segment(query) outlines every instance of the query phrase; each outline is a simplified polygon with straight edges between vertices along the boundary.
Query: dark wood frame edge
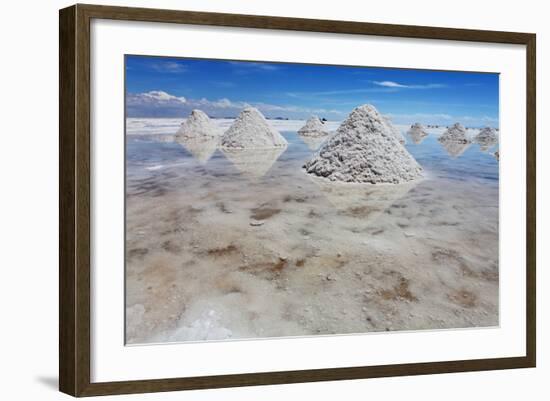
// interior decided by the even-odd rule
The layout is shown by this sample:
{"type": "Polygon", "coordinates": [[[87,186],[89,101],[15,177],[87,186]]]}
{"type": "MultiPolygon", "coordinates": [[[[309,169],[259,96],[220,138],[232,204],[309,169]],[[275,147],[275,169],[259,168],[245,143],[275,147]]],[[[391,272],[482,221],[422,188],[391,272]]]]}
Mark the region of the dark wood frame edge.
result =
{"type": "Polygon", "coordinates": [[[59,16],[59,88],[60,92],[59,107],[59,231],[59,390],[72,396],[88,396],[291,383],[475,371],[535,367],[536,363],[536,34],[505,32],[322,20],[133,8],[78,4],[61,10],[59,16]],[[526,356],[520,357],[437,362],[244,374],[114,382],[91,383],[90,378],[90,97],[90,22],[92,18],[221,26],[355,34],[398,37],[519,44],[525,45],[527,50],[527,174],[526,313],[526,356]]]}

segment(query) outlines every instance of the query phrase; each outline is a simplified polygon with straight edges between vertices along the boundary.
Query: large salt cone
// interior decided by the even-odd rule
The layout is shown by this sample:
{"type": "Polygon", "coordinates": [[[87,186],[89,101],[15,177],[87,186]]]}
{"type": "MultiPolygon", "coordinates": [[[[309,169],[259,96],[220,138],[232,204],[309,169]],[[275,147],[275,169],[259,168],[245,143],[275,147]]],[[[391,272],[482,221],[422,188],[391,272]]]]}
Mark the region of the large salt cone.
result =
{"type": "Polygon", "coordinates": [[[420,178],[422,169],[413,157],[399,142],[391,131],[387,123],[373,105],[363,105],[353,110],[344,122],[340,126],[335,134],[324,143],[319,150],[304,166],[306,172],[333,181],[363,183],[401,183],[420,178]]]}
{"type": "Polygon", "coordinates": [[[177,141],[188,139],[193,139],[216,138],[220,137],[221,131],[216,127],[205,113],[200,110],[193,110],[188,118],[184,121],[176,134],[175,139],[177,141]]]}
{"type": "Polygon", "coordinates": [[[229,149],[262,149],[285,148],[288,143],[284,137],[276,130],[270,126],[260,111],[252,107],[247,107],[242,111],[234,122],[222,137],[221,147],[229,149]]]}

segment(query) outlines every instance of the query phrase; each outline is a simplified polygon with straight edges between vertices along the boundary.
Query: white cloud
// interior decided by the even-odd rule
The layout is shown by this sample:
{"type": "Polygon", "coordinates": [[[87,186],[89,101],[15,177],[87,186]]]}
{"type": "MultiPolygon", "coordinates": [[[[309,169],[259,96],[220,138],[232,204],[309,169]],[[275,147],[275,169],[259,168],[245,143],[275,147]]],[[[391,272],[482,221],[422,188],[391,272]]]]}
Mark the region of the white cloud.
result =
{"type": "Polygon", "coordinates": [[[374,84],[385,87],[398,88],[402,88],[407,87],[407,86],[391,81],[372,81],[374,84]]]}
{"type": "MultiPolygon", "coordinates": [[[[327,108],[313,108],[295,105],[284,105],[254,102],[235,101],[227,98],[223,98],[211,100],[206,98],[194,99],[189,99],[182,96],[176,96],[161,90],[156,90],[143,93],[127,93],[127,117],[183,117],[187,115],[194,109],[200,109],[212,117],[234,117],[244,108],[250,106],[256,107],[268,117],[276,117],[304,119],[312,115],[317,115],[331,119],[338,120],[344,118],[348,112],[327,108]]],[[[415,122],[420,122],[424,124],[447,124],[458,122],[471,126],[481,126],[485,125],[498,126],[498,118],[487,115],[479,116],[457,116],[444,113],[405,113],[403,114],[387,114],[392,120],[399,124],[411,124],[415,122]]]]}
{"type": "Polygon", "coordinates": [[[183,97],[178,97],[163,91],[157,90],[144,93],[134,94],[130,92],[127,96],[127,115],[130,117],[174,117],[185,116],[194,108],[200,109],[213,117],[232,117],[237,115],[243,108],[251,106],[257,107],[263,113],[269,117],[308,118],[311,114],[315,114],[329,118],[339,118],[343,117],[344,113],[340,111],[332,109],[316,108],[311,108],[293,105],[280,105],[257,102],[250,103],[242,101],[234,101],[227,98],[212,100],[204,98],[196,99],[187,99],[183,97]]]}
{"type": "Polygon", "coordinates": [[[128,104],[158,103],[186,103],[186,97],[177,97],[167,93],[168,92],[160,91],[150,91],[145,93],[135,94],[129,94],[127,98],[128,104]]]}
{"type": "Polygon", "coordinates": [[[474,116],[455,116],[444,113],[424,113],[402,114],[390,114],[392,113],[386,115],[393,121],[399,124],[411,124],[417,122],[425,124],[442,124],[446,125],[452,123],[459,122],[465,125],[474,126],[483,126],[487,125],[494,126],[498,126],[499,119],[494,117],[486,116],[482,116],[478,117],[474,116]]]}
{"type": "Polygon", "coordinates": [[[391,88],[395,88],[418,89],[428,89],[443,88],[447,86],[443,84],[438,84],[434,83],[418,85],[408,85],[399,83],[392,81],[371,81],[373,84],[384,87],[391,88]]]}
{"type": "Polygon", "coordinates": [[[417,119],[452,120],[455,118],[451,115],[443,113],[432,113],[434,114],[426,113],[401,114],[393,114],[391,113],[387,115],[393,119],[405,119],[412,120],[417,119]]]}
{"type": "Polygon", "coordinates": [[[228,61],[229,64],[235,67],[234,72],[241,74],[246,74],[250,72],[257,71],[268,71],[273,72],[281,69],[282,67],[278,65],[258,62],[231,61],[228,61]]]}
{"type": "Polygon", "coordinates": [[[151,65],[151,68],[155,70],[155,71],[169,73],[178,73],[185,72],[188,68],[184,65],[176,62],[168,61],[161,61],[151,65]]]}

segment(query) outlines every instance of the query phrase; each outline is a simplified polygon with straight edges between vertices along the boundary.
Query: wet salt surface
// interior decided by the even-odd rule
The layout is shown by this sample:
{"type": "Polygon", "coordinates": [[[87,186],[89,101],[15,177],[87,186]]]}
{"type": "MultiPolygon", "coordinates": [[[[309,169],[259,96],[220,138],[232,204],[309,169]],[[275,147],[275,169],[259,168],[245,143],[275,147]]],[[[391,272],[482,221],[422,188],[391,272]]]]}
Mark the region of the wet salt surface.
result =
{"type": "Polygon", "coordinates": [[[498,163],[493,156],[494,148],[484,153],[476,143],[462,150],[451,149],[452,157],[432,134],[416,145],[409,141],[406,147],[424,169],[424,180],[402,185],[334,184],[306,175],[301,168],[318,144],[307,144],[294,132],[281,132],[290,145],[284,150],[226,154],[213,148],[201,153],[176,142],[163,142],[161,136],[127,136],[126,197],[127,242],[126,251],[126,338],[128,343],[199,341],[265,337],[494,326],[498,324],[498,163]]]}

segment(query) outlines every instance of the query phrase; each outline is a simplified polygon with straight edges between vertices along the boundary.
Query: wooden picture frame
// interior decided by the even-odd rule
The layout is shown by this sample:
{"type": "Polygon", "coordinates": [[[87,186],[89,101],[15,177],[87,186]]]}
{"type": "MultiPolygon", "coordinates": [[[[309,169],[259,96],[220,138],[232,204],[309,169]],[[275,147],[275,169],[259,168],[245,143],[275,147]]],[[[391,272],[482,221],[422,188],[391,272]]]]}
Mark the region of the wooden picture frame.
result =
{"type": "Polygon", "coordinates": [[[148,9],[87,5],[79,4],[60,10],[59,21],[60,32],[59,107],[60,139],[59,192],[60,256],[59,275],[59,391],[75,396],[87,396],[260,385],[414,375],[534,367],[536,362],[536,280],[535,265],[536,243],[536,85],[536,38],[535,34],[338,21],[148,9]],[[90,379],[91,345],[90,322],[90,173],[90,20],[102,19],[251,28],[383,36],[526,45],[527,109],[526,130],[527,134],[526,253],[526,355],[522,357],[499,358],[390,365],[273,372],[180,378],[92,383],[90,379]]]}

